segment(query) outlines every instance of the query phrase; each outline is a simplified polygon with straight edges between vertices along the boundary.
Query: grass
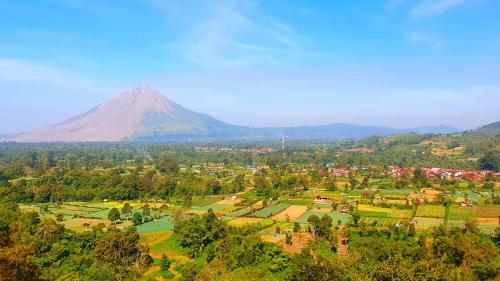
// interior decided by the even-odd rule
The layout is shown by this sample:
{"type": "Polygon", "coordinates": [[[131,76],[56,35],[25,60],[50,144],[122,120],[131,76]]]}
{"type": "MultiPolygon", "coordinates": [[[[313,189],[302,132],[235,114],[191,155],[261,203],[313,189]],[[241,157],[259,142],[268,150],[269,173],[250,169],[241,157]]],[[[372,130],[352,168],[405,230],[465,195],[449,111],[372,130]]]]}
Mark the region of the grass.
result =
{"type": "Polygon", "coordinates": [[[342,224],[346,224],[351,218],[352,217],[348,214],[344,214],[339,212],[320,212],[308,211],[298,219],[297,218],[297,222],[304,224],[308,223],[307,219],[308,220],[310,216],[315,215],[319,217],[320,219],[323,215],[327,215],[331,217],[333,221],[333,223],[335,226],[338,222],[340,220],[342,224]]]}
{"type": "Polygon", "coordinates": [[[150,252],[159,256],[163,255],[164,254],[171,258],[174,258],[179,255],[186,256],[188,255],[187,250],[180,246],[180,242],[179,241],[175,235],[173,235],[168,238],[150,246],[150,252]]]}
{"type": "Polygon", "coordinates": [[[266,206],[266,207],[251,214],[249,215],[252,217],[264,218],[268,218],[277,214],[281,212],[290,206],[289,204],[281,203],[280,203],[276,205],[272,205],[266,206]]]}
{"type": "Polygon", "coordinates": [[[444,218],[445,216],[445,207],[441,205],[421,205],[423,206],[418,206],[418,208],[416,212],[416,216],[418,217],[435,218],[444,218]]]}
{"type": "Polygon", "coordinates": [[[413,191],[409,189],[383,189],[385,190],[381,190],[378,192],[382,195],[401,195],[406,196],[408,195],[413,191]]]}
{"type": "Polygon", "coordinates": [[[160,232],[165,231],[169,231],[173,230],[174,227],[170,216],[165,216],[161,218],[156,220],[157,221],[152,221],[136,226],[138,234],[149,233],[160,232]]]}

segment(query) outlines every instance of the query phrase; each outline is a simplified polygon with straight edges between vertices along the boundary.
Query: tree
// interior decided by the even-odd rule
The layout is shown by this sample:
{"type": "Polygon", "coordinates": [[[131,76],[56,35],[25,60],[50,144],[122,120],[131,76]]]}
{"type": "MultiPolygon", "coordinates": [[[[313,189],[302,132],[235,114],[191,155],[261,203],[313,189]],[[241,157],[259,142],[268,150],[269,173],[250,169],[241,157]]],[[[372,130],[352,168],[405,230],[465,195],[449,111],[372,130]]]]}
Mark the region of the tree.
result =
{"type": "Polygon", "coordinates": [[[146,204],[142,206],[142,216],[147,222],[151,214],[151,212],[150,208],[148,204],[146,204]]]}
{"type": "Polygon", "coordinates": [[[116,226],[116,223],[119,219],[120,221],[120,213],[118,209],[116,208],[112,208],[108,214],[108,219],[114,223],[116,226]]]}
{"type": "Polygon", "coordinates": [[[142,224],[143,220],[141,213],[137,212],[134,212],[132,217],[132,221],[134,225],[138,225],[142,224]]]}
{"type": "Polygon", "coordinates": [[[299,223],[298,222],[294,222],[293,232],[296,233],[300,232],[301,228],[299,223]]]}
{"type": "Polygon", "coordinates": [[[128,202],[126,203],[125,203],[121,210],[121,214],[125,217],[126,217],[128,221],[130,215],[132,211],[132,208],[128,202]]]}
{"type": "Polygon", "coordinates": [[[161,271],[168,271],[171,265],[171,262],[168,257],[164,254],[163,254],[161,259],[160,262],[160,267],[161,271]]]}
{"type": "Polygon", "coordinates": [[[329,191],[336,191],[337,187],[337,182],[336,177],[325,177],[323,181],[323,188],[324,188],[329,191]]]}
{"type": "Polygon", "coordinates": [[[500,152],[498,151],[489,151],[484,154],[484,156],[479,159],[478,162],[479,169],[484,170],[499,171],[500,163],[500,152]]]}
{"type": "Polygon", "coordinates": [[[103,239],[99,240],[96,244],[93,252],[99,263],[104,263],[112,266],[115,272],[127,272],[133,274],[140,274],[146,270],[152,263],[153,259],[149,256],[146,248],[140,245],[140,238],[134,228],[130,228],[124,231],[114,230],[108,232],[103,239]]]}
{"type": "Polygon", "coordinates": [[[64,217],[65,216],[61,213],[58,213],[56,216],[56,220],[60,222],[63,221],[64,217]]]}
{"type": "Polygon", "coordinates": [[[285,243],[288,245],[292,245],[293,241],[292,243],[292,234],[291,234],[288,232],[286,232],[286,238],[285,243]]]}
{"type": "Polygon", "coordinates": [[[358,212],[354,212],[352,215],[353,221],[354,221],[354,225],[358,225],[359,221],[361,217],[359,213],[358,212]]]}

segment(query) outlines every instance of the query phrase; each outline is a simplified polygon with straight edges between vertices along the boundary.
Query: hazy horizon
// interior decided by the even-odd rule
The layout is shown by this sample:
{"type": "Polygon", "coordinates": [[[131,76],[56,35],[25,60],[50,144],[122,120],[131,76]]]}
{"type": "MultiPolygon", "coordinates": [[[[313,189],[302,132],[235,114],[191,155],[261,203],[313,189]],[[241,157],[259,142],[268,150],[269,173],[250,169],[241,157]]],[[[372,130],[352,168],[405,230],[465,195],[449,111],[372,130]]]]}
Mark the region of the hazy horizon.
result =
{"type": "Polygon", "coordinates": [[[332,123],[347,123],[408,128],[446,124],[462,129],[469,129],[500,120],[500,19],[496,16],[500,3],[490,0],[411,0],[328,2],[315,3],[272,1],[179,1],[146,0],[116,5],[97,1],[59,0],[49,1],[0,3],[0,8],[6,12],[0,20],[0,127],[0,134],[19,133],[59,123],[84,112],[137,85],[148,85],[159,90],[167,97],[189,109],[211,115],[228,123],[257,127],[314,125],[332,123]]]}

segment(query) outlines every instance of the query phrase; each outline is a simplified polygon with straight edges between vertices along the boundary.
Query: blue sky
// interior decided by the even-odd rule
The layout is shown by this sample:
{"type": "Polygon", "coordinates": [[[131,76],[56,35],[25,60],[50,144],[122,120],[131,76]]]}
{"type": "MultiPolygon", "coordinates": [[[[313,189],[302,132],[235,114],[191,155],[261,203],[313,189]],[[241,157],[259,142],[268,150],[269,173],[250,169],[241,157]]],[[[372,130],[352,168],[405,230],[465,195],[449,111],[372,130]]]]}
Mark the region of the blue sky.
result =
{"type": "Polygon", "coordinates": [[[500,2],[491,0],[283,1],[279,0],[260,1],[136,0],[94,1],[90,0],[0,1],[0,129],[0,134],[26,131],[56,123],[87,110],[136,85],[150,85],[185,107],[208,114],[231,123],[254,126],[299,125],[344,122],[402,127],[448,124],[463,128],[471,128],[500,119],[500,2]]]}

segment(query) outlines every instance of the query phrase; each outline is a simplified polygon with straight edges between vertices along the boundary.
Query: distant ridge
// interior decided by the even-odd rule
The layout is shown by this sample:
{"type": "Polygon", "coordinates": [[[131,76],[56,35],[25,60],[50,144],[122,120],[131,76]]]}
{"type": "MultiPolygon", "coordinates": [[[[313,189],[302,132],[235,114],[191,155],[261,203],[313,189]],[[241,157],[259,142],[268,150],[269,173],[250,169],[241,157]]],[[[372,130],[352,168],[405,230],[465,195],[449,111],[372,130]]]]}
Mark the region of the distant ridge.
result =
{"type": "Polygon", "coordinates": [[[233,125],[214,118],[208,115],[192,111],[170,100],[158,91],[148,86],[140,86],[125,92],[90,110],[58,124],[27,133],[4,136],[0,136],[0,141],[35,142],[102,142],[125,141],[153,141],[176,140],[225,139],[262,139],[279,138],[282,133],[286,134],[287,138],[296,139],[355,139],[370,136],[382,136],[396,134],[419,133],[453,133],[459,131],[455,128],[443,125],[410,129],[398,129],[380,126],[368,126],[340,123],[316,126],[257,128],[233,125]]]}
{"type": "Polygon", "coordinates": [[[483,126],[478,129],[479,130],[496,131],[500,130],[500,121],[497,121],[483,126]]]}

